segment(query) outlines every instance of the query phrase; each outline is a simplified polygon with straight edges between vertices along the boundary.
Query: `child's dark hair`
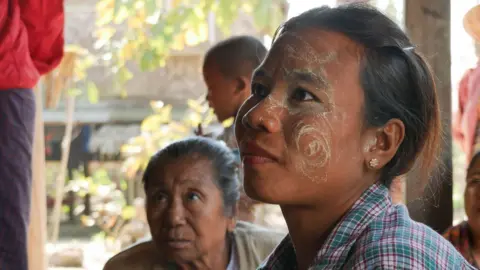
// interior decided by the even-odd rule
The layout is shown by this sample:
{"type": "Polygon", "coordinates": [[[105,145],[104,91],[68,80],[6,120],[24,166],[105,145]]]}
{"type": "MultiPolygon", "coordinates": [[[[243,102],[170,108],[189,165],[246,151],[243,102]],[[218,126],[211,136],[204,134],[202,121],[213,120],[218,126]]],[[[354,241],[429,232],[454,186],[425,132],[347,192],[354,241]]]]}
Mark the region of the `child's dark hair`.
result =
{"type": "Polygon", "coordinates": [[[360,82],[364,92],[365,101],[364,110],[366,126],[381,127],[394,118],[399,119],[405,124],[405,137],[393,159],[386,165],[383,171],[382,180],[388,187],[394,178],[409,171],[417,160],[421,161],[420,167],[424,175],[424,181],[428,180],[429,173],[436,161],[441,137],[440,113],[434,78],[425,60],[416,52],[415,47],[397,24],[373,7],[363,4],[351,4],[333,8],[325,7],[315,8],[289,20],[277,30],[274,41],[279,34],[286,32],[294,32],[308,28],[336,32],[346,36],[363,47],[363,54],[361,59],[360,82]]]}
{"type": "Polygon", "coordinates": [[[234,36],[218,43],[209,49],[205,56],[203,65],[204,69],[208,65],[215,64],[219,70],[223,75],[228,77],[247,76],[251,76],[255,68],[258,67],[265,57],[267,50],[260,40],[251,36],[234,36]]]}

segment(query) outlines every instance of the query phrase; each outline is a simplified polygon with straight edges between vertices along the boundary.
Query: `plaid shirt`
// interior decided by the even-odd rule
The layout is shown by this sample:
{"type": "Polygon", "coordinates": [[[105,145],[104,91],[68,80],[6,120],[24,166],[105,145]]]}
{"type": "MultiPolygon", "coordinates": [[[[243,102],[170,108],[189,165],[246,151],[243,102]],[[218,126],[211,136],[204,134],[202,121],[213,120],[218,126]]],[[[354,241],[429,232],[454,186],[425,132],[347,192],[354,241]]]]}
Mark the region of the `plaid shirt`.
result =
{"type": "MultiPolygon", "coordinates": [[[[452,245],[429,227],[411,220],[404,205],[393,205],[390,199],[388,190],[384,185],[376,184],[367,189],[364,193],[336,226],[316,256],[309,269],[456,269],[475,269],[455,249],[452,245]]],[[[269,270],[296,269],[296,259],[294,247],[288,235],[270,256],[258,269],[263,270],[269,270]]]]}
{"type": "Polygon", "coordinates": [[[474,257],[473,252],[474,248],[473,243],[473,236],[467,221],[463,222],[450,228],[445,232],[443,236],[461,253],[464,258],[475,267],[479,268],[474,257]]]}

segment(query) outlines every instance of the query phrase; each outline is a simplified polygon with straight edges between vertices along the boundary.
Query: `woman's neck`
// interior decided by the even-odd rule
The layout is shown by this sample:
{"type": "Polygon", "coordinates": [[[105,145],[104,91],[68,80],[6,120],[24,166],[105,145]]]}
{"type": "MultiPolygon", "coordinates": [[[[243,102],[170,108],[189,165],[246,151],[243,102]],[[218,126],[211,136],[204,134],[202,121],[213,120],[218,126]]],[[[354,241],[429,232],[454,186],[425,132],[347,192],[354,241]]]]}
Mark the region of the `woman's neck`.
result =
{"type": "Polygon", "coordinates": [[[308,268],[334,228],[345,214],[359,198],[366,188],[358,188],[356,191],[352,190],[341,199],[327,205],[312,207],[286,206],[281,206],[282,212],[286,221],[291,239],[295,248],[297,264],[297,269],[304,270],[308,268]]]}

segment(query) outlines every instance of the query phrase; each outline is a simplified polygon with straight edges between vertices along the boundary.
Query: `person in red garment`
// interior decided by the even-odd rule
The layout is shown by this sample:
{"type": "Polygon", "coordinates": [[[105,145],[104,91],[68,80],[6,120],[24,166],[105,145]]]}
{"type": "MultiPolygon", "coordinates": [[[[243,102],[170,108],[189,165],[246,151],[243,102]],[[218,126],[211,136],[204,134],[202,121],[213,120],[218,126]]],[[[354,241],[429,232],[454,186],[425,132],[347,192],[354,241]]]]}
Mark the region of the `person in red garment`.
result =
{"type": "Polygon", "coordinates": [[[35,100],[32,88],[36,85],[41,75],[49,72],[59,64],[63,56],[64,38],[64,19],[63,0],[1,0],[0,5],[0,270],[24,270],[28,269],[27,250],[27,233],[29,221],[30,200],[32,179],[31,165],[35,110],[35,100]]]}

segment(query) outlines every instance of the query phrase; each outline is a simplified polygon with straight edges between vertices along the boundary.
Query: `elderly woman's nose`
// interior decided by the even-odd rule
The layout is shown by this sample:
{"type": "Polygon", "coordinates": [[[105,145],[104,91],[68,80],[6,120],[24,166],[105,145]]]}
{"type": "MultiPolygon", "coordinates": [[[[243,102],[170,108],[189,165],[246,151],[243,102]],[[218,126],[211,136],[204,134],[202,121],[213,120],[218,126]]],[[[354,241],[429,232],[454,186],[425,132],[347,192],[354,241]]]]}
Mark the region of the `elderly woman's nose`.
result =
{"type": "Polygon", "coordinates": [[[285,112],[286,108],[281,101],[276,100],[269,96],[262,100],[249,110],[242,118],[242,123],[245,127],[265,131],[269,133],[275,133],[281,130],[281,119],[285,112]]]}
{"type": "Polygon", "coordinates": [[[169,225],[173,227],[185,224],[185,208],[184,208],[182,200],[178,199],[174,199],[171,203],[168,210],[167,221],[169,225]]]}

